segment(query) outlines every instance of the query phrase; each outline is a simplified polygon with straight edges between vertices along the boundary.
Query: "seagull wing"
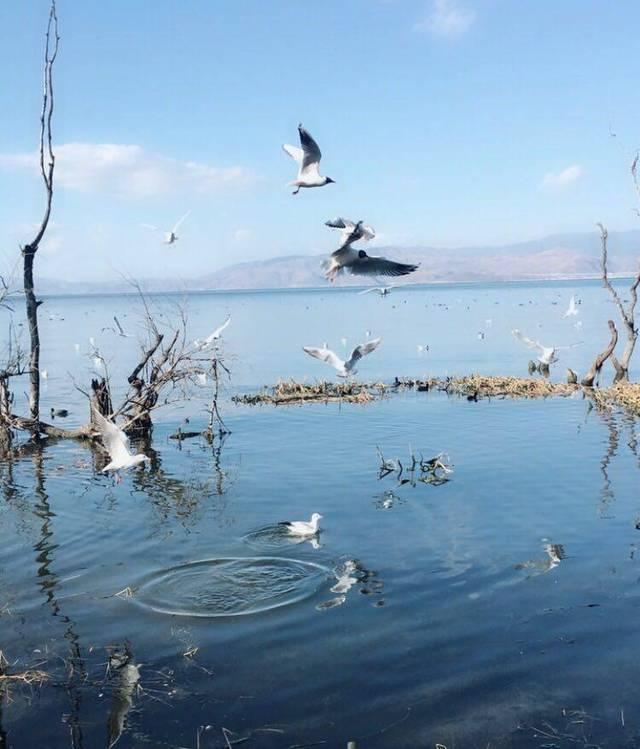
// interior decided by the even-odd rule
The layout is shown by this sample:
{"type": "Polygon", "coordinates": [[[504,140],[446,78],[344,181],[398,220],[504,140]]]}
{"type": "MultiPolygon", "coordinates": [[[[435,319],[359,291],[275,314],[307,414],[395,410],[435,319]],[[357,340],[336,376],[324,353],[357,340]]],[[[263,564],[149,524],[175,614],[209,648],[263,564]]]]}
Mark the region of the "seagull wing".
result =
{"type": "Polygon", "coordinates": [[[362,344],[353,349],[350,358],[346,363],[344,368],[350,371],[361,358],[366,355],[369,354],[377,348],[383,339],[379,337],[362,344]]]}
{"type": "Polygon", "coordinates": [[[353,230],[356,225],[354,221],[340,217],[336,217],[325,222],[325,225],[331,228],[340,229],[346,229],[353,230]]]}
{"type": "Polygon", "coordinates": [[[380,292],[380,289],[377,287],[371,287],[357,293],[361,295],[367,294],[373,292],[380,292]]]}
{"type": "Polygon", "coordinates": [[[345,362],[341,359],[332,351],[327,348],[303,347],[304,351],[311,356],[327,363],[338,370],[342,370],[345,366],[345,362]]]}
{"type": "Polygon", "coordinates": [[[581,342],[577,342],[564,346],[560,346],[554,347],[554,350],[558,351],[559,350],[567,350],[576,347],[580,345],[583,345],[584,341],[579,341],[581,342]]]}
{"type": "Polygon", "coordinates": [[[358,258],[348,265],[349,270],[354,274],[361,275],[386,276],[401,276],[409,274],[417,270],[418,266],[413,264],[408,264],[392,261],[380,256],[369,256],[365,254],[358,258]]]}
{"type": "Polygon", "coordinates": [[[97,411],[94,410],[95,422],[100,432],[103,443],[113,462],[120,463],[131,457],[128,439],[124,432],[117,427],[114,423],[108,420],[97,411]]]}
{"type": "Polygon", "coordinates": [[[513,329],[512,333],[515,337],[527,346],[527,347],[536,349],[542,353],[545,351],[545,347],[537,341],[534,341],[523,335],[518,329],[513,329]]]}
{"type": "Polygon", "coordinates": [[[115,314],[113,318],[119,331],[120,335],[125,336],[127,336],[126,335],[117,317],[116,318],[115,314]]]}
{"type": "Polygon", "coordinates": [[[368,241],[376,237],[375,231],[372,227],[368,226],[361,226],[362,235],[362,239],[368,241]]]}
{"type": "Polygon", "coordinates": [[[302,149],[285,143],[282,147],[285,152],[292,158],[301,166],[304,158],[304,153],[302,149]]]}
{"type": "Polygon", "coordinates": [[[304,153],[304,157],[301,166],[301,170],[304,171],[309,169],[315,166],[316,172],[322,155],[319,146],[313,138],[304,127],[300,124],[298,128],[301,146],[304,153]]]}
{"type": "Polygon", "coordinates": [[[145,224],[147,223],[142,223],[141,226],[148,229],[156,231],[164,231],[157,227],[155,225],[145,224]]]}
{"type": "Polygon", "coordinates": [[[223,324],[216,329],[210,336],[211,340],[217,340],[230,323],[232,317],[229,315],[223,324]]]}
{"type": "Polygon", "coordinates": [[[192,210],[189,210],[180,218],[173,228],[171,232],[175,234],[182,223],[190,214],[192,210]]]}

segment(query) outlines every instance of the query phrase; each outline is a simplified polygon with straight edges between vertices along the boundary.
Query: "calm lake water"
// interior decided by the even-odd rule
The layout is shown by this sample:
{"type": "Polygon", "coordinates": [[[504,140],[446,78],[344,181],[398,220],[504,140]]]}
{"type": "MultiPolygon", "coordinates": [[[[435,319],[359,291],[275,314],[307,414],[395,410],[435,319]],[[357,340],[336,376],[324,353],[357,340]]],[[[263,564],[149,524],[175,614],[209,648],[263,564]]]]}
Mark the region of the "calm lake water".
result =
{"type": "MultiPolygon", "coordinates": [[[[403,392],[366,405],[331,404],[284,408],[234,406],[229,397],[287,377],[312,380],[333,375],[329,367],[306,356],[300,346],[327,343],[339,353],[365,339],[367,330],[384,338],[381,347],[359,364],[363,380],[478,372],[525,375],[531,352],[510,335],[512,327],[549,345],[586,344],[563,352],[551,378],[564,379],[566,365],[582,374],[608,339],[606,320],[616,312],[597,283],[459,287],[397,289],[385,299],[350,291],[197,294],[187,297],[190,335],[201,338],[232,314],[223,342],[233,379],[226,386],[222,413],[232,434],[211,446],[197,438],[179,445],[167,438],[187,415],[194,430],[205,426],[204,393],[158,414],[150,467],[129,472],[120,484],[98,472],[92,450],[69,440],[21,450],[0,464],[0,648],[15,670],[39,667],[51,674],[43,688],[13,685],[0,707],[0,747],[225,747],[237,745],[270,749],[310,746],[369,749],[512,747],[640,747],[640,694],[637,690],[640,590],[639,424],[622,413],[596,413],[582,397],[536,401],[481,400],[476,403],[438,393],[403,392]],[[376,448],[408,465],[410,451],[430,457],[444,450],[455,470],[444,485],[399,484],[393,474],[379,480],[376,448]],[[323,514],[319,543],[293,543],[276,528],[281,519],[307,519],[313,511],[323,514]],[[578,317],[563,318],[571,293],[582,300],[578,317]]],[[[93,369],[88,340],[93,335],[116,383],[124,381],[135,363],[138,343],[104,330],[115,312],[127,332],[140,333],[140,306],[134,297],[49,298],[42,307],[43,409],[68,407],[66,424],[85,423],[87,403],[73,382],[86,389],[93,369]]],[[[168,320],[179,297],[152,300],[168,320]]]]}

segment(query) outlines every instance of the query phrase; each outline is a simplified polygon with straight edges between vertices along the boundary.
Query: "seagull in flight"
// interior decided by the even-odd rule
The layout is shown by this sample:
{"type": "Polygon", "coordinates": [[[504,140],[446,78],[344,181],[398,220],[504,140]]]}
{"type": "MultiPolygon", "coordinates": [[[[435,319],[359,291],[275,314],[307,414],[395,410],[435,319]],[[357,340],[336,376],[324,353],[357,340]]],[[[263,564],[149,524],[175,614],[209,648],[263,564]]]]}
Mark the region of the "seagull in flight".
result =
{"type": "Polygon", "coordinates": [[[319,520],[321,520],[323,516],[318,513],[313,513],[309,522],[305,521],[288,521],[280,522],[278,525],[286,528],[291,535],[302,536],[312,536],[317,534],[319,530],[319,520]]]}
{"type": "Polygon", "coordinates": [[[144,462],[151,462],[150,458],[142,453],[138,454],[133,454],[129,448],[129,441],[125,433],[112,422],[108,420],[94,409],[95,423],[99,431],[104,446],[108,453],[111,460],[102,470],[102,472],[115,471],[132,467],[144,462]]]}
{"type": "Polygon", "coordinates": [[[376,236],[372,228],[364,225],[363,221],[354,222],[340,217],[325,222],[328,227],[341,230],[341,242],[338,248],[331,254],[330,258],[324,265],[326,272],[326,278],[332,282],[345,268],[355,275],[388,276],[401,276],[413,272],[417,269],[418,265],[399,263],[380,256],[369,256],[365,251],[351,246],[361,239],[369,240],[376,236]]]}
{"type": "Polygon", "coordinates": [[[176,242],[179,238],[177,232],[180,226],[183,222],[190,214],[192,210],[190,210],[182,216],[171,230],[167,231],[160,229],[154,225],[146,224],[141,224],[145,227],[153,230],[162,232],[164,235],[164,244],[170,245],[176,242]]]}
{"type": "Polygon", "coordinates": [[[577,307],[575,296],[572,296],[569,303],[569,307],[563,315],[565,318],[571,316],[575,316],[579,314],[579,311],[577,307]]]}
{"type": "Polygon", "coordinates": [[[123,329],[117,317],[114,314],[113,318],[115,323],[117,327],[117,330],[110,326],[102,328],[102,332],[106,330],[109,330],[117,334],[122,337],[132,337],[132,334],[126,333],[123,329]]]}
{"type": "Polygon", "coordinates": [[[385,297],[391,293],[391,291],[394,287],[392,284],[387,286],[377,287],[372,287],[359,292],[358,291],[359,295],[367,294],[373,292],[377,293],[381,297],[385,297]]]}
{"type": "Polygon", "coordinates": [[[336,369],[339,377],[346,377],[356,374],[355,366],[360,359],[375,350],[381,342],[383,338],[376,338],[360,345],[354,348],[349,359],[345,361],[332,351],[325,344],[323,348],[309,347],[303,347],[304,351],[311,356],[327,363],[336,369]]]}
{"type": "Polygon", "coordinates": [[[296,188],[292,194],[297,194],[301,188],[309,188],[323,186],[336,181],[328,177],[321,176],[319,172],[319,165],[322,155],[318,144],[303,126],[299,123],[298,128],[301,148],[286,144],[282,146],[284,151],[298,163],[298,173],[296,179],[288,184],[296,188]]]}
{"type": "Polygon", "coordinates": [[[216,341],[221,338],[223,332],[231,322],[231,316],[229,315],[223,324],[213,331],[208,337],[203,340],[197,339],[193,343],[198,351],[203,351],[209,348],[216,341]]]}
{"type": "Polygon", "coordinates": [[[558,358],[555,353],[560,350],[564,350],[572,348],[581,344],[581,342],[562,347],[549,347],[543,346],[540,342],[532,340],[525,336],[519,331],[519,330],[515,329],[511,333],[529,348],[536,349],[539,353],[537,360],[542,364],[547,366],[558,361],[558,358]]]}

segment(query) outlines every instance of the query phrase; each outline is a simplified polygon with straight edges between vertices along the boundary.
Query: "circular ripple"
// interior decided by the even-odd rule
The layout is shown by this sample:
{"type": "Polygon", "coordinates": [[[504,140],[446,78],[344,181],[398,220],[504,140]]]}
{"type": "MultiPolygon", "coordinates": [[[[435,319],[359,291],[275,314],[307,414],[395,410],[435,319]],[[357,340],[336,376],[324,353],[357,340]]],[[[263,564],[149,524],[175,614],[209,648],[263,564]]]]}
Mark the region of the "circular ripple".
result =
{"type": "Polygon", "coordinates": [[[216,618],[256,614],[298,602],[315,594],[327,580],[335,577],[328,568],[314,563],[285,558],[269,557],[229,558],[204,560],[174,567],[153,574],[142,582],[132,600],[145,607],[161,613],[182,616],[216,618]]]}

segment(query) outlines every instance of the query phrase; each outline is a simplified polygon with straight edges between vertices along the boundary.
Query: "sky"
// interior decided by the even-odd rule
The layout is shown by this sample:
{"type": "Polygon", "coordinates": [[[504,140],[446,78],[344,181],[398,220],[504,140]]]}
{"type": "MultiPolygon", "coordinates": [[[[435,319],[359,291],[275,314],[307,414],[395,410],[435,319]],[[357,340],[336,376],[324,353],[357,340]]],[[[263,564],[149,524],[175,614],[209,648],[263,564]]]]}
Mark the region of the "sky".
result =
{"type": "MultiPolygon", "coordinates": [[[[640,99],[634,89],[640,74],[637,40],[640,6],[635,0],[535,0],[323,0],[321,4],[287,0],[109,0],[58,0],[61,43],[55,70],[54,140],[57,159],[53,222],[37,260],[38,273],[46,277],[91,280],[118,276],[192,278],[234,263],[286,255],[331,252],[337,239],[323,222],[338,215],[362,220],[376,228],[378,245],[464,246],[513,243],[560,232],[588,232],[601,220],[613,231],[640,228],[629,165],[640,142],[640,99]],[[292,195],[287,185],[297,170],[280,145],[297,144],[297,122],[302,122],[323,149],[321,171],[337,183],[292,195]],[[168,229],[189,210],[177,243],[168,247],[148,224],[168,229]]],[[[41,100],[42,51],[48,0],[4,0],[0,10],[0,220],[0,264],[4,271],[15,263],[42,215],[44,192],[35,164],[41,100]]]]}

